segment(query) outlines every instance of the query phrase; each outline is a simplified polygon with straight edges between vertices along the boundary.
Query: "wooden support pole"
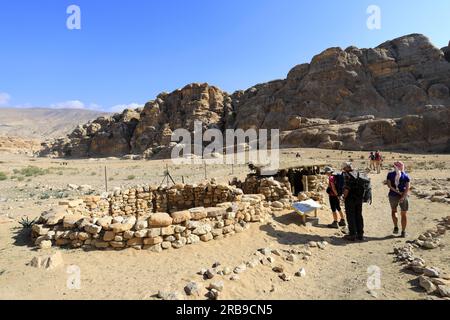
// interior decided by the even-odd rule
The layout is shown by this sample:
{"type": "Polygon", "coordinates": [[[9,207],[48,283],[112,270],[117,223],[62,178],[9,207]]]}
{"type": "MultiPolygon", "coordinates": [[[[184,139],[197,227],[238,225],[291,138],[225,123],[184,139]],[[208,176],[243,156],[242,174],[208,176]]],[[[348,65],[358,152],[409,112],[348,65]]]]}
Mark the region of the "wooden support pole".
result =
{"type": "Polygon", "coordinates": [[[108,183],[107,172],[107,168],[105,165],[104,169],[105,185],[106,192],[108,192],[108,183]]]}

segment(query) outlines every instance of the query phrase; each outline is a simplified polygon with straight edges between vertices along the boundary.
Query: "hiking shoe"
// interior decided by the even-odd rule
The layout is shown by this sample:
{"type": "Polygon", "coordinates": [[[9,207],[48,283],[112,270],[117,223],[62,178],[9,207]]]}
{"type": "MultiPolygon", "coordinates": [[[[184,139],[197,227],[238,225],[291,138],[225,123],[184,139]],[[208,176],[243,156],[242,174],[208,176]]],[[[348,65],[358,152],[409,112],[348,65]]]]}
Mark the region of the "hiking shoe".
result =
{"type": "Polygon", "coordinates": [[[365,239],[364,235],[360,235],[362,236],[358,236],[355,238],[359,241],[360,241],[364,242],[365,240],[365,239]]]}
{"type": "Polygon", "coordinates": [[[393,233],[393,234],[397,234],[395,235],[399,234],[399,228],[397,227],[395,227],[393,233]]]}
{"type": "Polygon", "coordinates": [[[339,223],[339,226],[342,227],[346,227],[347,226],[346,221],[342,219],[339,223]]]}
{"type": "Polygon", "coordinates": [[[403,238],[407,238],[407,236],[406,231],[402,231],[401,236],[399,237],[403,238]]]}
{"type": "Polygon", "coordinates": [[[337,221],[334,221],[332,224],[328,225],[328,228],[335,229],[339,229],[339,225],[337,221]]]}
{"type": "Polygon", "coordinates": [[[343,241],[344,240],[351,242],[355,242],[356,241],[356,237],[351,235],[346,235],[343,237],[343,241]]]}

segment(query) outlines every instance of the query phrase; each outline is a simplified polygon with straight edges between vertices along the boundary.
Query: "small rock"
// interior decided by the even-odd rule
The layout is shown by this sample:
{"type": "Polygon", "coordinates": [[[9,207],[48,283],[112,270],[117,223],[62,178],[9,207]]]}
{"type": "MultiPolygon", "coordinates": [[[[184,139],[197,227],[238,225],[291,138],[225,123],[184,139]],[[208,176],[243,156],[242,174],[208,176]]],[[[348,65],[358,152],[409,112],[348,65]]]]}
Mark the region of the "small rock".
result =
{"type": "Polygon", "coordinates": [[[214,277],[217,273],[218,272],[214,269],[208,269],[204,274],[204,276],[208,279],[213,279],[214,277]]]}
{"type": "Polygon", "coordinates": [[[292,280],[292,278],[286,274],[284,273],[279,276],[283,281],[288,282],[292,280]]]}
{"type": "Polygon", "coordinates": [[[52,241],[48,240],[43,240],[45,241],[41,241],[39,245],[39,248],[43,250],[48,249],[50,249],[52,246],[52,241]]]}
{"type": "Polygon", "coordinates": [[[318,243],[314,241],[310,241],[308,244],[308,245],[310,248],[314,248],[318,247],[318,243]]]}
{"type": "Polygon", "coordinates": [[[432,278],[439,278],[440,272],[441,271],[436,268],[430,267],[423,269],[423,275],[432,278]]]}
{"type": "Polygon", "coordinates": [[[198,283],[194,282],[191,282],[187,284],[184,289],[187,295],[190,296],[199,296],[200,294],[200,287],[198,283]]]}
{"type": "Polygon", "coordinates": [[[222,281],[217,281],[219,282],[214,282],[209,285],[208,289],[212,290],[216,290],[220,292],[222,292],[224,288],[224,282],[222,281]]]}
{"type": "Polygon", "coordinates": [[[220,291],[219,291],[215,289],[210,289],[212,290],[209,290],[207,294],[207,298],[211,300],[218,300],[220,295],[220,291]]]}
{"type": "Polygon", "coordinates": [[[174,292],[159,291],[157,297],[163,300],[169,301],[182,300],[184,299],[183,295],[179,292],[178,291],[174,292]]]}
{"type": "Polygon", "coordinates": [[[318,242],[317,245],[319,249],[324,250],[326,249],[326,244],[323,243],[325,242],[318,242]]]}
{"type": "Polygon", "coordinates": [[[437,242],[429,241],[425,241],[422,246],[422,248],[428,249],[430,250],[435,249],[439,247],[439,244],[437,242]]]}
{"type": "Polygon", "coordinates": [[[228,267],[225,267],[222,271],[223,275],[230,275],[232,273],[232,269],[228,267]]]}
{"type": "Polygon", "coordinates": [[[438,287],[438,291],[441,296],[445,298],[446,298],[450,297],[450,286],[446,285],[439,285],[438,287]]]}
{"type": "Polygon", "coordinates": [[[437,290],[437,287],[427,278],[423,276],[420,276],[419,279],[419,284],[429,295],[437,290]]]}
{"type": "Polygon", "coordinates": [[[290,262],[294,262],[297,261],[297,256],[293,254],[289,254],[286,258],[286,260],[290,262]]]}
{"type": "Polygon", "coordinates": [[[272,270],[277,273],[283,273],[284,271],[284,267],[280,265],[276,266],[272,269],[272,270]]]}
{"type": "Polygon", "coordinates": [[[206,274],[204,273],[206,273],[208,269],[204,268],[205,269],[201,269],[197,274],[199,275],[203,275],[202,276],[206,274]]]}
{"type": "Polygon", "coordinates": [[[374,298],[378,298],[378,293],[374,290],[370,290],[366,292],[374,298]]]}
{"type": "Polygon", "coordinates": [[[245,264],[242,264],[238,266],[234,269],[234,273],[236,274],[240,274],[246,271],[247,268],[245,264]]]}
{"type": "Polygon", "coordinates": [[[265,248],[258,250],[265,256],[270,256],[272,254],[272,250],[269,248],[265,248]]]}
{"type": "Polygon", "coordinates": [[[231,281],[239,281],[240,279],[239,275],[232,275],[230,278],[231,281]]]}
{"type": "Polygon", "coordinates": [[[276,249],[272,251],[272,255],[273,254],[280,257],[282,256],[282,252],[278,249],[276,249]]]}
{"type": "Polygon", "coordinates": [[[283,203],[279,202],[280,201],[277,201],[273,202],[271,206],[274,208],[281,209],[285,208],[284,207],[283,203]]]}
{"type": "Polygon", "coordinates": [[[246,264],[248,268],[255,268],[259,265],[259,261],[255,259],[256,260],[252,260],[248,262],[246,263],[248,264],[246,264]]]}
{"type": "Polygon", "coordinates": [[[306,277],[306,270],[303,268],[301,268],[295,275],[298,277],[306,277]]]}

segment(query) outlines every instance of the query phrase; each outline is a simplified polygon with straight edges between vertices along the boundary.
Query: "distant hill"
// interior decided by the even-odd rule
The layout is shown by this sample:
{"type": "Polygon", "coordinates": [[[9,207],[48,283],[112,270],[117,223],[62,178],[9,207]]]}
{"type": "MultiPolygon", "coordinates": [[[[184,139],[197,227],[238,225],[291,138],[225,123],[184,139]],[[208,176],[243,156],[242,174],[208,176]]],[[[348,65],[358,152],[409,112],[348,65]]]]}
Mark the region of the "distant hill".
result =
{"type": "Polygon", "coordinates": [[[90,121],[102,116],[109,115],[108,113],[88,110],[74,109],[57,109],[35,108],[28,109],[10,108],[0,108],[0,136],[10,136],[35,139],[44,140],[50,138],[57,138],[65,135],[71,132],[79,125],[90,121]]]}

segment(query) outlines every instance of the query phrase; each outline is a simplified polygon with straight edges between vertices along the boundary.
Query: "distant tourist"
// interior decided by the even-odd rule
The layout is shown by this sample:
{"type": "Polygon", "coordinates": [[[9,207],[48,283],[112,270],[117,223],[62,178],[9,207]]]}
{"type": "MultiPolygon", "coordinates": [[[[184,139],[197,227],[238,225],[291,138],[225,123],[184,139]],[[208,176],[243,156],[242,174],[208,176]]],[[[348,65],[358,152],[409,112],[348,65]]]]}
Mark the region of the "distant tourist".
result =
{"type": "Polygon", "coordinates": [[[394,165],[394,171],[390,172],[387,177],[387,184],[390,190],[389,195],[389,201],[391,206],[392,212],[392,217],[394,225],[394,235],[399,233],[398,219],[397,212],[399,206],[401,210],[401,222],[402,230],[401,237],[406,238],[407,218],[407,214],[409,210],[409,200],[408,196],[410,189],[410,178],[405,171],[405,166],[403,162],[396,162],[394,165]]]}
{"type": "Polygon", "coordinates": [[[375,153],[373,152],[371,152],[369,157],[370,165],[370,170],[373,171],[371,170],[375,171],[376,169],[376,160],[375,153]]]}
{"type": "Polygon", "coordinates": [[[344,198],[349,234],[344,237],[344,239],[353,242],[357,240],[364,241],[364,223],[362,211],[365,198],[368,194],[365,189],[370,187],[370,180],[369,180],[361,174],[355,171],[351,162],[347,162],[343,164],[344,188],[343,196],[344,198]],[[369,184],[365,186],[368,182],[369,184]]]}
{"type": "Polygon", "coordinates": [[[339,175],[334,175],[334,169],[330,167],[325,167],[324,171],[328,178],[328,187],[327,192],[329,196],[330,202],[331,211],[333,214],[333,219],[334,219],[332,224],[328,225],[329,228],[335,229],[339,229],[339,227],[346,227],[344,212],[343,214],[341,207],[341,202],[339,197],[342,196],[344,184],[343,183],[343,176],[338,174],[339,175]],[[338,213],[341,220],[338,219],[338,213]]]}
{"type": "Polygon", "coordinates": [[[381,172],[383,162],[383,158],[379,150],[375,154],[375,160],[376,170],[379,175],[381,172]]]}

